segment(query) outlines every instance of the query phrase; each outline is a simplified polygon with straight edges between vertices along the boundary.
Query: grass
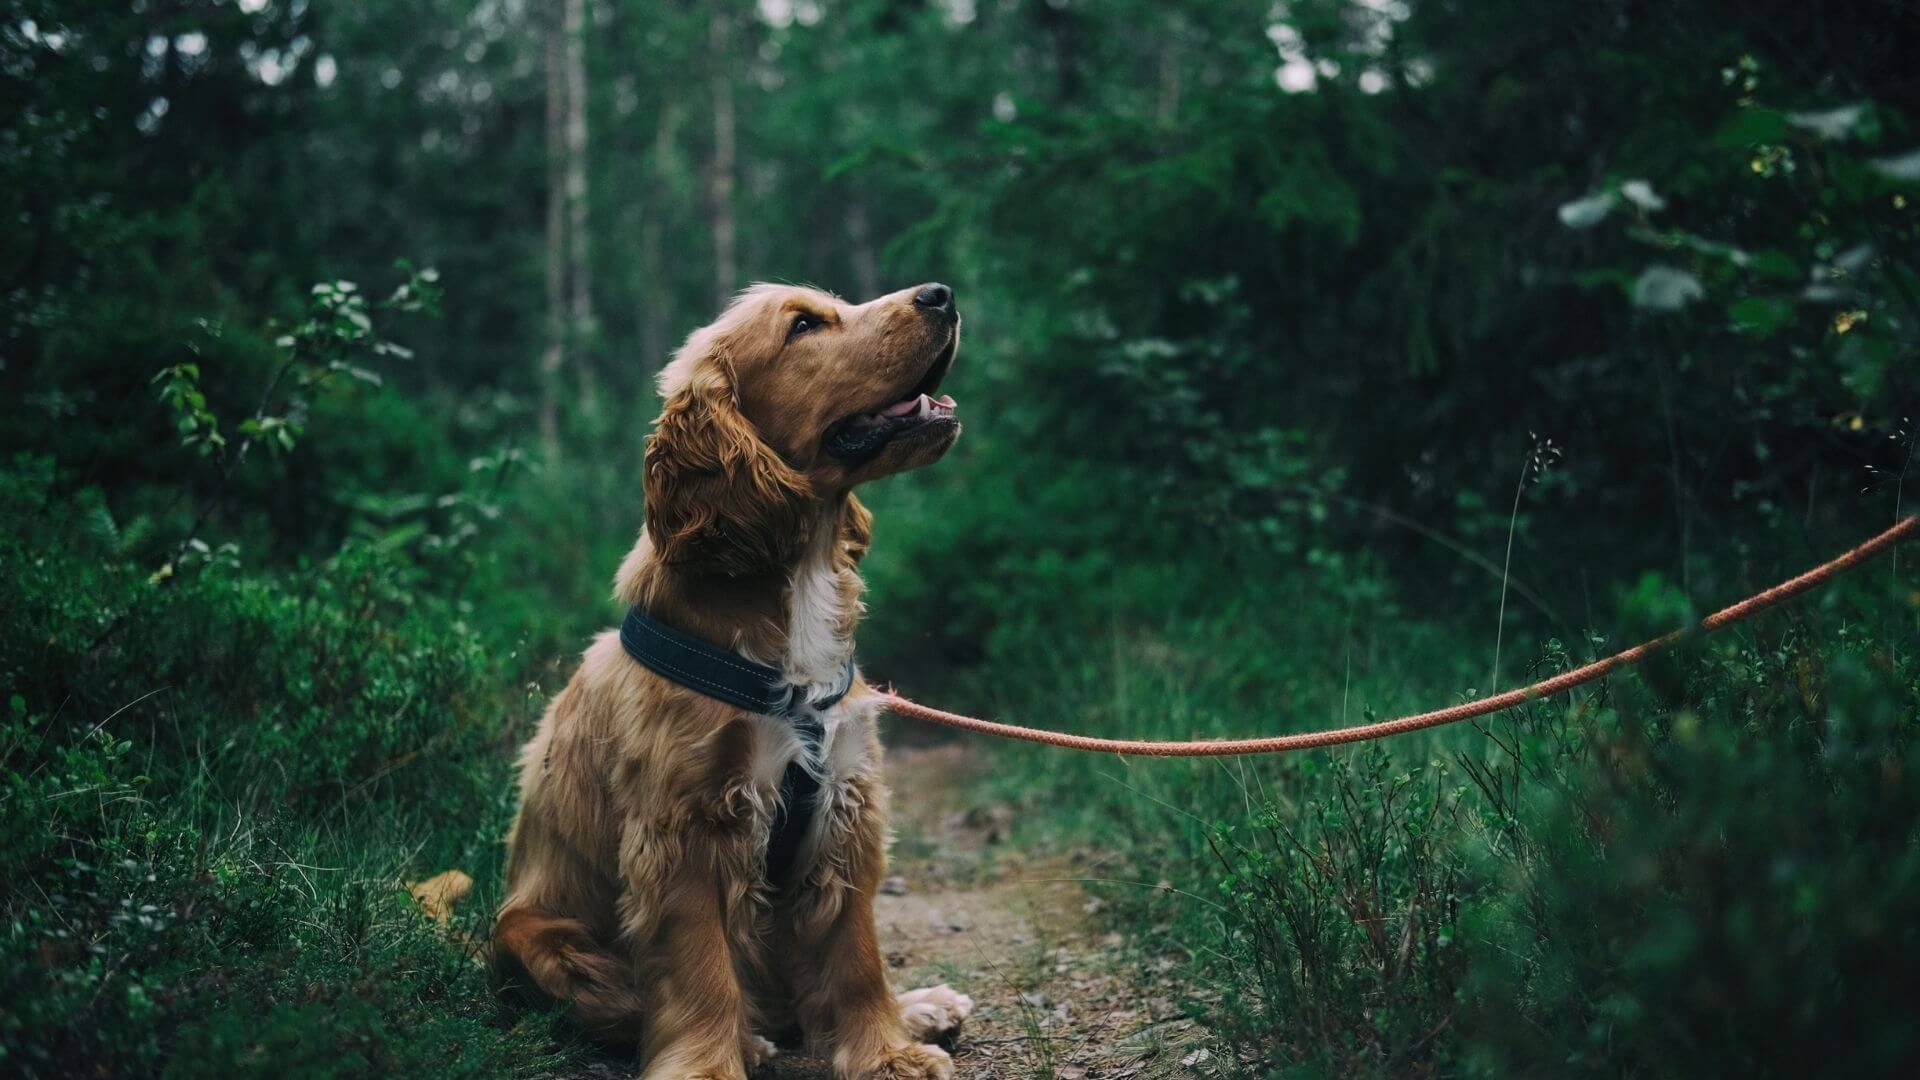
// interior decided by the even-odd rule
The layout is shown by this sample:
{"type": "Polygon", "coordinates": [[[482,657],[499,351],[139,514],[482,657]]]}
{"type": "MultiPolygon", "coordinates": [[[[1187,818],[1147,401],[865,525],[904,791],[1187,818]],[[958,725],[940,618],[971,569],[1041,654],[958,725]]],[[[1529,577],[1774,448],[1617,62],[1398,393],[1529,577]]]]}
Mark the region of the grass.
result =
{"type": "MultiPolygon", "coordinates": [[[[477,637],[410,593],[391,562],[352,548],[322,567],[243,575],[216,566],[162,586],[41,506],[30,470],[0,491],[11,527],[0,545],[0,605],[9,623],[0,662],[8,687],[0,737],[4,816],[0,895],[0,1055],[12,1075],[360,1075],[396,1071],[441,1076],[551,1075],[571,1053],[541,1013],[509,1014],[495,1004],[472,949],[451,941],[414,907],[402,884],[452,865],[471,870],[487,894],[497,880],[499,841],[511,811],[507,751],[538,701],[477,637]],[[100,629],[124,618],[125,630],[102,641],[100,629]]],[[[483,939],[490,896],[475,896],[456,929],[483,939]]]]}

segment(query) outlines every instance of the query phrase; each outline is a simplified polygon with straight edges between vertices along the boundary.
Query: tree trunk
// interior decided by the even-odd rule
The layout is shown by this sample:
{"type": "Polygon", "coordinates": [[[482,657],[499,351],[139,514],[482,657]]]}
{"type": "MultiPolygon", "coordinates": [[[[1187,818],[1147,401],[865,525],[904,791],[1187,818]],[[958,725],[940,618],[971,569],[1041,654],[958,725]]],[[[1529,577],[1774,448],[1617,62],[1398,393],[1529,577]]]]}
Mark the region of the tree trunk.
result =
{"type": "Polygon", "coordinates": [[[673,319],[672,302],[673,290],[668,280],[664,248],[664,209],[669,202],[674,164],[674,137],[679,105],[670,96],[661,106],[657,118],[652,157],[652,212],[644,216],[640,232],[640,256],[644,285],[641,313],[641,339],[644,358],[650,372],[666,362],[673,319]]]}
{"type": "Polygon", "coordinates": [[[589,145],[588,102],[584,56],[586,0],[564,0],[564,22],[567,99],[565,192],[568,222],[568,270],[570,291],[568,341],[578,386],[581,409],[591,412],[595,407],[596,389],[590,344],[594,341],[594,325],[587,166],[589,145]]]}
{"type": "Polygon", "coordinates": [[[709,195],[713,253],[714,292],[716,309],[725,305],[737,287],[737,259],[733,200],[735,157],[735,120],[730,49],[730,29],[726,0],[712,0],[710,8],[709,39],[710,86],[712,101],[713,144],[709,183],[709,195]]]}
{"type": "Polygon", "coordinates": [[[560,14],[549,7],[545,20],[547,198],[545,280],[547,313],[546,340],[539,367],[540,386],[539,429],[544,455],[550,460],[558,456],[558,386],[566,352],[566,222],[564,180],[566,100],[564,29],[560,14]]]}
{"type": "Polygon", "coordinates": [[[864,200],[857,193],[849,198],[846,225],[851,251],[855,282],[858,292],[856,299],[863,302],[876,296],[880,291],[876,253],[873,246],[871,222],[864,200]]]}

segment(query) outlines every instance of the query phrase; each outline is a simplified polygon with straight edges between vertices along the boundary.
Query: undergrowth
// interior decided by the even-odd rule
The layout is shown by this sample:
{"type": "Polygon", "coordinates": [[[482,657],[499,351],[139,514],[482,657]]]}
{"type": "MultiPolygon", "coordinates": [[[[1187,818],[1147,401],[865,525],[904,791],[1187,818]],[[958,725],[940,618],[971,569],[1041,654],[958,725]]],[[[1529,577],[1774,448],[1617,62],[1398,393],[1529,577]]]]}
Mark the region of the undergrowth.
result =
{"type": "Polygon", "coordinates": [[[53,499],[45,463],[19,460],[0,480],[0,619],[0,675],[7,687],[0,727],[0,903],[0,1070],[15,1075],[545,1075],[562,1061],[544,1015],[500,1011],[465,936],[483,930],[509,805],[508,745],[538,703],[442,603],[409,590],[395,560],[351,543],[334,558],[272,572],[213,565],[165,586],[119,555],[96,502],[53,499]],[[449,939],[415,908],[402,883],[448,867],[468,869],[482,885],[449,939]]]}
{"type": "MultiPolygon", "coordinates": [[[[1167,982],[1216,1040],[1221,1075],[1696,1075],[1725,1073],[1889,1075],[1920,1059],[1910,1024],[1920,940],[1906,915],[1920,902],[1919,766],[1920,668],[1911,648],[1920,614],[1910,590],[1881,567],[1789,610],[1684,647],[1641,670],[1468,727],[1281,758],[1137,763],[1018,746],[997,751],[996,791],[1023,809],[1024,842],[1090,851],[1108,919],[1145,955],[1175,957],[1167,982]]],[[[1136,631],[1109,630],[1107,646],[1048,650],[1042,638],[1011,640],[971,695],[983,707],[1033,723],[1115,736],[1173,738],[1295,730],[1398,714],[1471,683],[1473,662],[1432,620],[1375,619],[1357,641],[1318,633],[1341,623],[1339,588],[1304,574],[1291,618],[1203,624],[1128,612],[1136,631]]],[[[1594,656],[1684,622],[1689,607],[1652,578],[1621,597],[1620,631],[1582,644],[1594,656]]],[[[1556,640],[1521,675],[1538,678],[1582,661],[1556,640]]]]}

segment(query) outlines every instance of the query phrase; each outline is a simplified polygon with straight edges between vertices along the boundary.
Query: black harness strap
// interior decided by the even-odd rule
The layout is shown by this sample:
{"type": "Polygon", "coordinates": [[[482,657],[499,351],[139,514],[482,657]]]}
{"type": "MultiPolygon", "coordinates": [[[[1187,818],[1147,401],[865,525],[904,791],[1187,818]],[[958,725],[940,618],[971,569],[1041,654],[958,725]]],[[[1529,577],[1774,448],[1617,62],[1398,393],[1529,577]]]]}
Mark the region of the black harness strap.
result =
{"type": "Polygon", "coordinates": [[[806,701],[802,687],[792,683],[780,669],[760,664],[672,628],[635,606],[629,609],[621,628],[620,641],[630,657],[663,677],[702,694],[752,712],[787,719],[800,743],[802,752],[785,770],[771,827],[765,861],[767,881],[778,888],[792,869],[817,809],[825,732],[823,714],[849,692],[856,671],[850,658],[837,688],[818,700],[806,701]]]}

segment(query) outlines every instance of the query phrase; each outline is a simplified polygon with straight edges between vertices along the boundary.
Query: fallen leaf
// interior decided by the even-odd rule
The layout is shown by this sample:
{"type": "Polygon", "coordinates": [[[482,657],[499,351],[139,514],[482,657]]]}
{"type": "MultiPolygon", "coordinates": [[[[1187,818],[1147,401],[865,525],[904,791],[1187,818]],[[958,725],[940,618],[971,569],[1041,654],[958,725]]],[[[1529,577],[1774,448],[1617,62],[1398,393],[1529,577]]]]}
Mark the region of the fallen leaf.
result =
{"type": "Polygon", "coordinates": [[[473,886],[472,878],[458,869],[445,871],[428,879],[407,885],[409,893],[418,906],[437,922],[444,926],[452,915],[454,907],[469,894],[473,886]]]}

